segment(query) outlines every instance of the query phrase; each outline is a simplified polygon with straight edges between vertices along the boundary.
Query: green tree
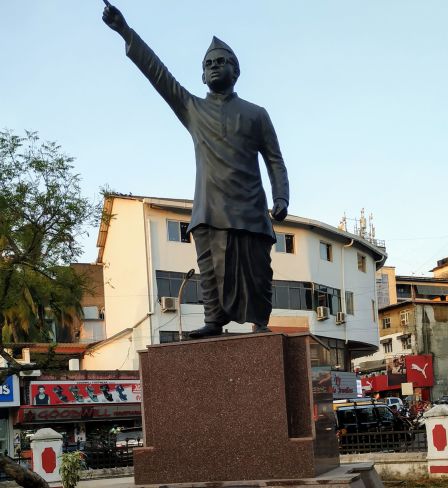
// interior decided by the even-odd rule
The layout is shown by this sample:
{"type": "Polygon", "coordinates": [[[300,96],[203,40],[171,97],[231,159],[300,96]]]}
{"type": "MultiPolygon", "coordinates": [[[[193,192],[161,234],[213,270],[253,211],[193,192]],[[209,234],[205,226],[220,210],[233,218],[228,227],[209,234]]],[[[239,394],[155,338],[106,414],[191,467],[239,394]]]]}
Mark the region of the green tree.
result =
{"type": "Polygon", "coordinates": [[[42,142],[36,133],[27,132],[23,138],[8,132],[0,132],[0,326],[3,339],[7,338],[13,341],[48,338],[48,319],[55,319],[62,324],[69,322],[73,316],[80,313],[79,303],[85,287],[82,276],[78,275],[67,265],[81,254],[81,248],[77,239],[85,232],[86,224],[93,224],[98,215],[98,208],[80,194],[80,176],[73,172],[73,158],[66,156],[55,142],[42,142]]]}
{"type": "MultiPolygon", "coordinates": [[[[78,240],[86,231],[86,225],[98,223],[99,209],[80,193],[80,176],[73,172],[73,158],[65,155],[56,143],[41,141],[35,132],[27,132],[20,137],[9,131],[0,131],[0,355],[6,360],[7,366],[0,369],[0,383],[9,375],[20,370],[46,366],[42,364],[35,366],[19,364],[4,348],[5,341],[12,342],[50,340],[49,322],[55,320],[62,325],[69,325],[73,318],[82,314],[80,303],[81,297],[88,287],[85,278],[74,272],[69,264],[77,259],[82,251],[78,240]]],[[[0,454],[0,468],[10,473],[21,486],[48,486],[42,479],[16,465],[6,456],[0,454]]],[[[49,346],[48,363],[53,355],[49,346]]]]}

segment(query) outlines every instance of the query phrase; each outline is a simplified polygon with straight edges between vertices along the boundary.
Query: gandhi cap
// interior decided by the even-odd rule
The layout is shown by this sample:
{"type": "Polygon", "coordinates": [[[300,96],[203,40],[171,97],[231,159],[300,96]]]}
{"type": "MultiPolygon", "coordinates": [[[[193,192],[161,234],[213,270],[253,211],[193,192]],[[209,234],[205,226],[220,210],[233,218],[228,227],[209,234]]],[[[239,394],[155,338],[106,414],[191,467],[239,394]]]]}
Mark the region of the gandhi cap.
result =
{"type": "Polygon", "coordinates": [[[234,52],[229,45],[222,41],[218,38],[215,36],[213,36],[212,41],[210,45],[205,54],[204,59],[205,61],[205,58],[208,54],[210,52],[217,49],[222,49],[227,51],[231,54],[235,61],[239,69],[239,64],[238,59],[234,52]]]}

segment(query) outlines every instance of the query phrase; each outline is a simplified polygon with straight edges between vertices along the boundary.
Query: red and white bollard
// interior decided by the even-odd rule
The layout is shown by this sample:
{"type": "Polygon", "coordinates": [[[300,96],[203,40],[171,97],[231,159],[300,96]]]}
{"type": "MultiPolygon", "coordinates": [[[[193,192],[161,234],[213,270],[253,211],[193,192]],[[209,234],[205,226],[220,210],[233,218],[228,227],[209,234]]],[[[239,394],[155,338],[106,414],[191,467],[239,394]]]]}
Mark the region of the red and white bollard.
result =
{"type": "Polygon", "coordinates": [[[31,446],[33,454],[33,470],[48,482],[51,487],[58,487],[62,486],[59,470],[61,464],[62,448],[62,435],[50,428],[44,428],[38,430],[35,434],[31,443],[31,446]]]}
{"type": "Polygon", "coordinates": [[[429,476],[435,478],[439,478],[444,476],[448,476],[448,405],[437,405],[424,413],[427,436],[428,450],[427,459],[429,476]]]}

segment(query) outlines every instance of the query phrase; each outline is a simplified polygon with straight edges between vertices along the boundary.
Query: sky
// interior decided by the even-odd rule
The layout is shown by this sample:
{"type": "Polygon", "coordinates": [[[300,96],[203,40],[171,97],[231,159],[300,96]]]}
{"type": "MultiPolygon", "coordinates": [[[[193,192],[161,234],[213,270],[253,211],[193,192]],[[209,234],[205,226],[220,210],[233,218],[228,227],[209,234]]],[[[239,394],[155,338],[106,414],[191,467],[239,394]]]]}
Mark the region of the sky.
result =
{"type": "MultiPolygon", "coordinates": [[[[230,45],[238,57],[242,73],[235,88],[239,96],[267,109],[274,124],[289,173],[291,196],[289,213],[337,226],[345,212],[350,232],[363,207],[367,216],[372,212],[377,238],[385,240],[388,256],[387,265],[395,266],[398,275],[429,275],[437,260],[448,256],[447,198],[448,119],[448,2],[444,0],[228,0],[220,4],[196,0],[151,1],[147,0],[117,0],[116,6],[123,12],[128,23],[155,51],[182,85],[197,96],[205,96],[208,88],[201,81],[201,62],[214,34],[230,45]]],[[[100,200],[100,188],[107,186],[115,192],[157,197],[194,198],[195,159],[191,138],[163,100],[125,54],[124,41],[102,22],[102,0],[0,0],[0,127],[22,135],[25,129],[39,132],[40,138],[58,142],[66,153],[75,158],[75,171],[81,175],[84,196],[100,200]]],[[[80,261],[95,262],[97,228],[83,242],[85,252],[80,261]]],[[[270,189],[263,169],[266,191],[271,205],[270,189]]]]}

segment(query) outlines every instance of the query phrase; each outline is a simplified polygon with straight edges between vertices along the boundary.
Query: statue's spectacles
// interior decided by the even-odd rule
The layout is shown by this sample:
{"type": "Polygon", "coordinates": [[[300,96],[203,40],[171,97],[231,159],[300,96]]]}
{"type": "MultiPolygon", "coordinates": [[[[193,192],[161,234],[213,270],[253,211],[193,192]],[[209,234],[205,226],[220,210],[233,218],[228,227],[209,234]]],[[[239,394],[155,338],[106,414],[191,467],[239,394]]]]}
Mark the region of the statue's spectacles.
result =
{"type": "Polygon", "coordinates": [[[215,64],[218,66],[223,66],[227,64],[232,62],[231,60],[225,57],[218,57],[218,58],[211,60],[210,59],[206,60],[204,64],[206,68],[210,68],[215,64]]]}

